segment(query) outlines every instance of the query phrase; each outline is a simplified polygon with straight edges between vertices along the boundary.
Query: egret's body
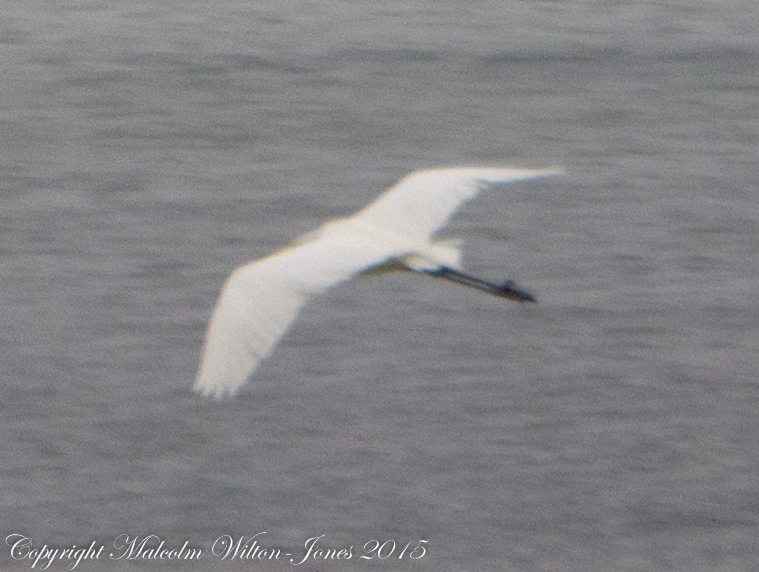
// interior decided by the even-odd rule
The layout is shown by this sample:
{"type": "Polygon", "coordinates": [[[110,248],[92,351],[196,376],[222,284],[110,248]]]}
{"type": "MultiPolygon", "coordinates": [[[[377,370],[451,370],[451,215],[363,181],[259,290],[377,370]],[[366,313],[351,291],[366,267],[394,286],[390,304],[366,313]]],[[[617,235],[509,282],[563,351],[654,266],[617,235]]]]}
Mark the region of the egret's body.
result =
{"type": "Polygon", "coordinates": [[[485,184],[502,184],[556,174],[557,169],[526,170],[488,168],[451,168],[413,172],[355,215],[327,222],[314,232],[306,234],[290,246],[269,256],[237,268],[228,279],[218,300],[206,334],[206,342],[194,390],[204,395],[218,398],[234,395],[281,339],[311,296],[319,294],[357,274],[380,268],[408,269],[448,279],[501,297],[525,301],[535,301],[529,293],[515,289],[511,282],[498,286],[465,274],[461,270],[459,242],[454,240],[431,240],[434,234],[464,202],[476,196],[485,184]]]}

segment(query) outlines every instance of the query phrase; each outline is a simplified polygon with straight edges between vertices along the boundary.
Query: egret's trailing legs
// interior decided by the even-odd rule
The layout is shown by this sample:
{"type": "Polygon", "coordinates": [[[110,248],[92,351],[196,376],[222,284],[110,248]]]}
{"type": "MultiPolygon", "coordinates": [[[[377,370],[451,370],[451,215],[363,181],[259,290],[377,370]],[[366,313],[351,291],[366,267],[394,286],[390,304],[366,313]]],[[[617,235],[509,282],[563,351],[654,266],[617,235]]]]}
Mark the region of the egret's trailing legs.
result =
{"type": "Polygon", "coordinates": [[[515,300],[519,302],[536,302],[536,298],[528,291],[515,288],[513,281],[507,281],[501,285],[495,284],[476,277],[445,266],[435,270],[423,270],[423,272],[429,275],[445,279],[459,284],[483,291],[494,296],[515,300]]]}

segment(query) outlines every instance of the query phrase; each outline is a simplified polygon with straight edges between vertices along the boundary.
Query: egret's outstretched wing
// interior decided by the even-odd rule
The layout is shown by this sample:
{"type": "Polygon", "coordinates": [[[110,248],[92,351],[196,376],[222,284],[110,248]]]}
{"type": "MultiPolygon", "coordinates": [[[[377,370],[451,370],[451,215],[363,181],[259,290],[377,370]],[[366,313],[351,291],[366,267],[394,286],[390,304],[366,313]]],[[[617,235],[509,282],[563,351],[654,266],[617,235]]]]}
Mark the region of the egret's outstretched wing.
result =
{"type": "Polygon", "coordinates": [[[206,341],[194,390],[205,396],[221,398],[228,394],[234,395],[247,378],[268,355],[287,329],[308,297],[292,289],[280,287],[268,278],[259,261],[236,269],[228,279],[218,299],[206,333],[206,341]]]}
{"type": "Polygon", "coordinates": [[[397,184],[382,194],[379,198],[357,213],[355,217],[382,228],[386,228],[415,240],[426,240],[444,225],[449,218],[467,201],[475,197],[487,183],[494,184],[503,184],[546,176],[560,174],[560,170],[555,168],[539,170],[496,168],[461,167],[418,171],[405,177],[397,184]]]}
{"type": "Polygon", "coordinates": [[[406,253],[403,245],[385,237],[381,241],[369,231],[358,228],[349,218],[328,223],[314,233],[311,240],[268,257],[237,268],[228,279],[219,297],[206,333],[206,341],[194,390],[205,396],[220,398],[235,394],[286,333],[297,317],[299,311],[312,295],[320,293],[364,270],[406,253]]]}

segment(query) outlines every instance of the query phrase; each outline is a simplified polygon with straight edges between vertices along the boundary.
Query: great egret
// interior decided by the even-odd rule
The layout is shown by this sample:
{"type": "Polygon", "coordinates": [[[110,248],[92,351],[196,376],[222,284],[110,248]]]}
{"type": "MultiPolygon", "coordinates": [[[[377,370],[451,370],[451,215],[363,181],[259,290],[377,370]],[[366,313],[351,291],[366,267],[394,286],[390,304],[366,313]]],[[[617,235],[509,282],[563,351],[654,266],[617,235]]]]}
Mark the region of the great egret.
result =
{"type": "Polygon", "coordinates": [[[226,395],[233,396],[274,348],[295,320],[299,311],[313,295],[319,294],[357,274],[406,269],[445,279],[484,291],[492,295],[522,302],[535,300],[529,292],[515,288],[512,281],[497,285],[466,274],[461,271],[460,241],[456,240],[432,240],[433,234],[438,231],[464,202],[474,197],[488,184],[503,184],[560,173],[557,169],[532,170],[495,168],[446,168],[413,172],[384,193],[375,201],[351,216],[329,221],[316,230],[301,237],[285,249],[235,269],[222,289],[207,330],[205,345],[194,389],[197,393],[219,399],[226,395]]]}

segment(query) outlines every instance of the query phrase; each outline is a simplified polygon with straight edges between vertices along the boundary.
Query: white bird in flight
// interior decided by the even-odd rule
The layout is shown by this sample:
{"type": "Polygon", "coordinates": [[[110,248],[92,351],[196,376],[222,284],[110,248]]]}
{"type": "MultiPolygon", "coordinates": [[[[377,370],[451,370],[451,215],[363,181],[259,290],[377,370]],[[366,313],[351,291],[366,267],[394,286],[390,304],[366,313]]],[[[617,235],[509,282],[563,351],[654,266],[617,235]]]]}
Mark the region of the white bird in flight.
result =
{"type": "Polygon", "coordinates": [[[409,270],[449,280],[503,298],[524,302],[534,302],[535,298],[527,291],[517,289],[512,281],[499,285],[465,274],[461,266],[460,240],[451,239],[433,240],[433,236],[466,201],[473,198],[487,185],[499,185],[557,174],[561,171],[555,168],[539,170],[473,167],[424,170],[410,174],[354,215],[328,221],[317,229],[298,238],[293,244],[266,257],[236,268],[223,287],[207,329],[205,344],[194,390],[201,395],[218,399],[235,394],[273,350],[294,322],[300,310],[312,296],[320,294],[355,275],[374,271],[409,270]]]}

